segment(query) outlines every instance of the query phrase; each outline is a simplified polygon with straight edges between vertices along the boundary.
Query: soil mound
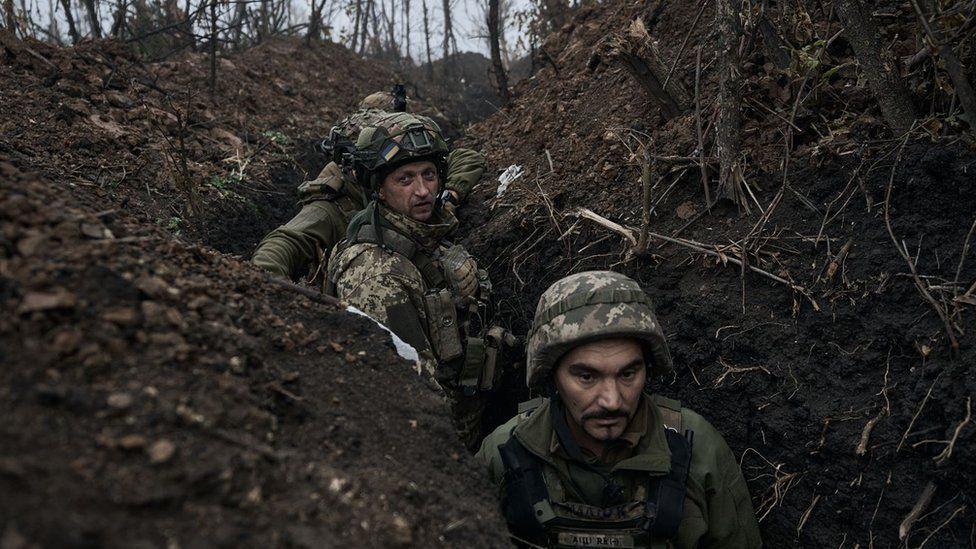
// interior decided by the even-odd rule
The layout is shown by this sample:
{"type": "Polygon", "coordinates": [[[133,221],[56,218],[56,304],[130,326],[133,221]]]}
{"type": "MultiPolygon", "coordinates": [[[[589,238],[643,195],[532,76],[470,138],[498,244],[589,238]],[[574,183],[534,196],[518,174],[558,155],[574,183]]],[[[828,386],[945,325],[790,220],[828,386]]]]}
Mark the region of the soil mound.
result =
{"type": "Polygon", "coordinates": [[[5,312],[0,325],[0,538],[4,547],[281,546],[313,547],[504,546],[507,540],[493,488],[456,439],[445,402],[396,353],[386,335],[370,321],[281,289],[256,269],[221,251],[249,251],[264,229],[288,216],[265,204],[291,204],[295,176],[312,157],[293,161],[297,141],[320,135],[362,95],[382,86],[383,72],[376,69],[361,78],[351,69],[367,66],[340,48],[328,46],[308,52],[293,44],[266,45],[232,59],[219,82],[217,99],[162,88],[187,82],[199,90],[204,64],[197,57],[146,67],[111,43],[88,44],[66,51],[35,43],[2,43],[0,71],[0,298],[5,312]],[[228,182],[223,160],[234,157],[244,176],[228,182]]]}
{"type": "MultiPolygon", "coordinates": [[[[703,196],[693,112],[667,119],[626,71],[605,59],[604,39],[641,17],[679,83],[693,91],[698,44],[702,47],[701,105],[707,125],[717,90],[711,4],[695,25],[700,2],[634,3],[611,1],[583,6],[572,21],[544,43],[550,62],[534,78],[518,84],[516,104],[468,131],[477,146],[484,146],[497,175],[510,167],[523,173],[504,190],[488,178],[462,214],[470,250],[489,265],[503,311],[519,334],[525,332],[540,293],[567,273],[593,269],[616,269],[638,279],[652,296],[669,337],[679,373],[658,388],[711,419],[739,455],[768,547],[899,546],[899,527],[929,485],[935,495],[908,532],[907,546],[961,547],[972,544],[976,438],[969,411],[976,387],[974,333],[976,253],[972,236],[976,153],[961,137],[966,128],[956,118],[931,118],[905,139],[889,137],[836,22],[818,11],[801,18],[802,6],[771,11],[774,27],[785,34],[794,67],[779,70],[767,57],[762,35],[743,71],[746,78],[743,130],[752,213],[743,215],[722,201],[708,211],[703,196]],[[653,153],[650,232],[672,239],[652,238],[647,258],[630,253],[642,222],[640,147],[643,143],[653,153]],[[960,345],[954,357],[948,346],[946,323],[960,345]],[[908,250],[917,279],[892,240],[908,250]],[[933,306],[916,287],[915,280],[932,296],[933,306]],[[742,259],[761,274],[735,264],[742,259]]],[[[882,41],[904,57],[915,53],[912,12],[886,5],[882,41]]],[[[949,111],[951,97],[931,90],[932,73],[918,68],[906,80],[936,113],[949,111]]],[[[508,389],[518,392],[524,372],[513,372],[508,389]]]]}
{"type": "Polygon", "coordinates": [[[145,64],[121,43],[89,41],[69,50],[34,41],[22,42],[5,39],[0,45],[3,62],[0,66],[0,151],[16,163],[73,188],[85,187],[82,199],[99,210],[120,205],[140,218],[228,253],[248,255],[263,235],[296,212],[296,185],[325,164],[317,147],[333,123],[353,111],[362,97],[377,90],[388,90],[395,78],[384,65],[363,60],[337,44],[317,44],[311,47],[298,40],[271,41],[217,61],[215,94],[209,94],[209,57],[191,52],[176,60],[145,64]]]}

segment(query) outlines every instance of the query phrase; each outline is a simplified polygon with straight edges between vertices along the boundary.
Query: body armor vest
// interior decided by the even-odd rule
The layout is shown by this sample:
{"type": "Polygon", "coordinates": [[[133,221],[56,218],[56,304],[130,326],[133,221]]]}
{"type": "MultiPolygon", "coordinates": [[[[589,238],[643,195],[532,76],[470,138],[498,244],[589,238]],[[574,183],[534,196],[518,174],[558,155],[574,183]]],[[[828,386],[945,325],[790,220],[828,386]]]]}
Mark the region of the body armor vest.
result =
{"type": "MultiPolygon", "coordinates": [[[[476,262],[461,245],[442,245],[432,252],[426,251],[408,237],[382,224],[380,216],[376,213],[363,224],[352,229],[349,238],[339,244],[339,253],[354,244],[371,243],[404,257],[417,268],[427,288],[423,298],[426,317],[426,333],[434,354],[439,364],[449,366],[452,379],[446,380],[458,387],[467,396],[492,389],[500,375],[500,369],[496,367],[502,345],[514,346],[515,338],[501,327],[485,325],[486,318],[490,316],[489,301],[491,286],[486,271],[479,269],[476,262]]],[[[330,277],[326,290],[331,295],[336,296],[335,282],[330,277]]]]}
{"type": "Polygon", "coordinates": [[[567,501],[566,491],[557,475],[545,468],[543,460],[529,451],[514,435],[499,448],[505,472],[503,512],[513,535],[538,546],[556,548],[607,547],[665,549],[670,547],[669,540],[675,536],[683,516],[685,488],[691,461],[693,433],[680,434],[680,404],[678,410],[660,408],[664,413],[665,431],[671,454],[671,471],[663,476],[649,476],[644,484],[637,487],[630,501],[609,507],[600,507],[567,501]]]}

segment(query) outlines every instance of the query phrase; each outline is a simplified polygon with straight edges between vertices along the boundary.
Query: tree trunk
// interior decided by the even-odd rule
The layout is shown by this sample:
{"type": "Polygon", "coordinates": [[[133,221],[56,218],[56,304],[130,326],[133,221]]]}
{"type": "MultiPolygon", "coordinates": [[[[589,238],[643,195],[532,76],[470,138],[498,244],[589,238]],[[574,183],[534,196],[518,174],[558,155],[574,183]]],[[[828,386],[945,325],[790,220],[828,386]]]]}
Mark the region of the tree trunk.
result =
{"type": "Polygon", "coordinates": [[[16,37],[17,33],[17,26],[14,2],[13,0],[4,0],[3,2],[5,19],[5,30],[11,37],[16,37]]]}
{"type": "Polygon", "coordinates": [[[243,0],[238,0],[237,6],[231,27],[233,30],[232,41],[235,48],[242,48],[241,37],[243,32],[244,20],[246,13],[246,5],[243,0]]]}
{"type": "Polygon", "coordinates": [[[444,18],[443,54],[443,71],[446,78],[451,72],[449,69],[451,64],[450,49],[451,44],[454,39],[452,27],[452,20],[450,4],[450,0],[443,0],[442,4],[443,8],[444,18]]]}
{"type": "Polygon", "coordinates": [[[118,0],[118,6],[115,14],[113,18],[113,24],[110,33],[112,37],[117,39],[121,38],[125,25],[125,21],[128,5],[127,0],[118,0]]]}
{"type": "Polygon", "coordinates": [[[427,3],[427,0],[423,0],[422,4],[425,42],[426,46],[427,64],[427,75],[429,80],[433,80],[432,54],[431,50],[429,20],[429,15],[427,3]]]}
{"type": "Polygon", "coordinates": [[[410,0],[403,0],[403,34],[405,42],[405,51],[404,56],[411,60],[411,52],[410,29],[409,25],[410,19],[410,0]]]}
{"type": "Polygon", "coordinates": [[[210,12],[210,60],[209,89],[211,98],[214,98],[216,94],[217,70],[217,61],[216,57],[217,51],[218,28],[217,19],[217,3],[221,0],[210,0],[209,10],[210,12]]]}
{"type": "Polygon", "coordinates": [[[354,52],[358,52],[357,47],[359,39],[359,34],[360,22],[362,7],[362,0],[356,0],[355,5],[355,10],[354,23],[350,48],[354,52]]]}
{"type": "Polygon", "coordinates": [[[865,73],[869,86],[879,105],[886,121],[894,132],[902,133],[909,130],[918,117],[910,96],[897,72],[894,60],[888,52],[883,50],[879,38],[879,33],[869,10],[865,9],[859,0],[834,0],[834,6],[843,25],[845,34],[850,42],[859,65],[865,73]]]}
{"type": "Polygon", "coordinates": [[[102,38],[102,32],[98,16],[98,12],[96,4],[96,0],[84,0],[84,4],[88,13],[90,23],[93,36],[98,39],[102,38]]]}
{"type": "Polygon", "coordinates": [[[673,78],[667,81],[667,87],[663,86],[667,76],[668,70],[641,20],[636,18],[624,34],[615,36],[610,40],[608,58],[621,62],[646,91],[650,99],[660,104],[664,117],[671,118],[678,116],[688,108],[690,102],[687,91],[673,78]]]}
{"type": "MultiPolygon", "coordinates": [[[[68,25],[69,35],[72,41],[72,44],[76,44],[79,42],[80,38],[73,15],[70,4],[70,0],[60,0],[62,6],[65,12],[65,17],[68,25]]],[[[9,2],[12,4],[12,0],[6,0],[9,2]]]]}
{"type": "Polygon", "coordinates": [[[742,34],[738,0],[717,0],[715,19],[715,26],[718,32],[717,50],[719,54],[718,65],[719,74],[718,119],[716,126],[716,143],[719,162],[719,178],[718,189],[719,195],[730,199],[741,209],[749,211],[742,173],[741,126],[742,77],[739,50],[742,34]]]}
{"type": "Polygon", "coordinates": [[[511,102],[511,95],[508,85],[507,75],[502,62],[499,40],[499,33],[500,29],[499,18],[499,0],[489,0],[488,18],[487,22],[492,66],[499,97],[503,106],[508,106],[511,102]]]}

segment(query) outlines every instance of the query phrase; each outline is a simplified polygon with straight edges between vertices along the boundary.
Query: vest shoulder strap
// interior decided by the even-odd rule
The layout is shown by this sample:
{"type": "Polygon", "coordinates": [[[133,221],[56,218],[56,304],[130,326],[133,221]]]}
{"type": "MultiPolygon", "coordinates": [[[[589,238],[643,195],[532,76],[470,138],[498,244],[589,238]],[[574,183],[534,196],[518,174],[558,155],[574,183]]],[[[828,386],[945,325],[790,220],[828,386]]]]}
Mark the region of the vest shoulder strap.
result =
{"type": "Polygon", "coordinates": [[[680,401],[656,394],[651,396],[651,401],[656,405],[661,413],[664,426],[668,429],[678,433],[682,432],[681,406],[680,401]]]}
{"type": "Polygon", "coordinates": [[[360,228],[351,240],[351,244],[360,243],[367,243],[380,244],[386,248],[404,257],[416,267],[427,284],[431,288],[442,287],[446,280],[435,263],[426,253],[422,252],[412,240],[395,231],[387,229],[382,229],[382,240],[378,234],[376,226],[372,224],[364,224],[360,228]]]}

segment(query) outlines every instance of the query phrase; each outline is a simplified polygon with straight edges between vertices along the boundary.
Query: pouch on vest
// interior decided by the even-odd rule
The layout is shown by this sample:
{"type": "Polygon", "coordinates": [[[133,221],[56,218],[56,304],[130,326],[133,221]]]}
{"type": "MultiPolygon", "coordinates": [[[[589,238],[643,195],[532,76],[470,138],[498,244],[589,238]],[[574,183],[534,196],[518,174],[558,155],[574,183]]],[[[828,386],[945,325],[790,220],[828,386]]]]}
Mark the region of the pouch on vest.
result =
{"type": "Polygon", "coordinates": [[[472,396],[478,391],[482,374],[485,368],[486,348],[485,342],[482,338],[466,337],[465,357],[460,377],[460,386],[465,396],[472,396]]]}
{"type": "Polygon", "coordinates": [[[433,349],[439,361],[447,362],[459,357],[464,353],[460,337],[459,328],[457,324],[457,313],[450,289],[444,289],[432,291],[424,295],[424,299],[428,323],[430,341],[433,349]]]}

